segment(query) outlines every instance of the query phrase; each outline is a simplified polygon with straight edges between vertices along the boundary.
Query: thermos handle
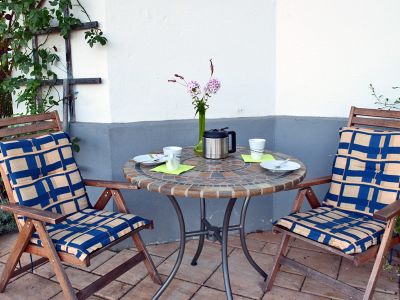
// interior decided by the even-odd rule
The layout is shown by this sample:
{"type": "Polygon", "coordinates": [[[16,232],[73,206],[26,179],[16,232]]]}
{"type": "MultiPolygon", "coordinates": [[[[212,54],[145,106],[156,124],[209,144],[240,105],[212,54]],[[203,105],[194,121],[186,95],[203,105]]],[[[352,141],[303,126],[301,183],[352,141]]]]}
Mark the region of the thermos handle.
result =
{"type": "Polygon", "coordinates": [[[232,148],[227,152],[232,153],[236,152],[236,132],[234,131],[229,131],[228,134],[229,135],[231,136],[231,146],[232,148]]]}

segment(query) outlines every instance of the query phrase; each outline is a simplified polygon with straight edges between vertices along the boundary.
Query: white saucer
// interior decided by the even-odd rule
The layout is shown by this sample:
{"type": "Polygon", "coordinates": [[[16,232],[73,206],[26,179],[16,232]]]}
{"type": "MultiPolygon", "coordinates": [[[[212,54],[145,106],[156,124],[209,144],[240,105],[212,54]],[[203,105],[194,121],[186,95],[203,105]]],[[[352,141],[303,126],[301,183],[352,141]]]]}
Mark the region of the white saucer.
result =
{"type": "Polygon", "coordinates": [[[136,156],[132,159],[136,162],[145,165],[150,165],[148,166],[154,165],[158,165],[163,163],[167,161],[167,157],[166,157],[162,154],[144,154],[146,155],[142,155],[136,156]]]}
{"type": "Polygon", "coordinates": [[[284,160],[273,160],[269,161],[261,162],[260,165],[261,167],[273,172],[287,172],[296,170],[300,169],[301,165],[297,163],[292,161],[288,161],[284,163],[283,164],[284,160]],[[283,163],[280,167],[278,166],[282,163],[283,163]]]}

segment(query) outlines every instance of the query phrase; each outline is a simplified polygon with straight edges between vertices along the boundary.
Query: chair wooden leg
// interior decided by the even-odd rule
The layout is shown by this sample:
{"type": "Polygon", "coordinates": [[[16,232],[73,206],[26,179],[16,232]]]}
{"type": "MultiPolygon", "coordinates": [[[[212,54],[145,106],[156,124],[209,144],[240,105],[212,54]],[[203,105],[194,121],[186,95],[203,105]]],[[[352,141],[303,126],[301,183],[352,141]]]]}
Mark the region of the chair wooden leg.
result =
{"type": "Polygon", "coordinates": [[[290,238],[290,236],[284,233],[283,234],[282,239],[274,260],[272,269],[268,276],[268,279],[264,290],[266,291],[270,291],[272,287],[277,274],[279,270],[281,265],[280,261],[283,256],[284,256],[288,246],[290,238]]]}
{"type": "Polygon", "coordinates": [[[57,278],[62,288],[64,295],[67,300],[77,300],[77,297],[74,291],[70,281],[67,276],[64,270],[59,257],[51,239],[45,227],[42,222],[37,221],[33,221],[35,227],[39,235],[40,240],[42,241],[43,247],[46,251],[50,262],[53,268],[57,278]]]}
{"type": "Polygon", "coordinates": [[[33,232],[33,225],[32,221],[28,219],[22,229],[19,234],[16,242],[9,256],[0,279],[0,293],[4,292],[5,288],[9,281],[13,277],[13,273],[20,258],[25,249],[28,244],[33,232]]]}
{"type": "Polygon", "coordinates": [[[305,197],[306,197],[308,189],[300,189],[297,194],[293,205],[292,210],[291,212],[294,213],[299,212],[303,203],[305,197]]]}
{"type": "Polygon", "coordinates": [[[384,256],[387,252],[390,246],[390,242],[393,232],[394,227],[396,222],[396,218],[392,218],[392,219],[388,221],[385,231],[382,238],[381,242],[375,261],[369,280],[367,286],[363,299],[364,300],[368,300],[372,299],[374,291],[379,275],[381,271],[384,260],[384,256]]]}
{"type": "Polygon", "coordinates": [[[137,233],[132,235],[132,238],[135,244],[137,249],[144,254],[145,257],[144,261],[143,261],[150,276],[153,282],[160,285],[163,283],[161,278],[155,266],[153,261],[144,244],[139,233],[137,233]]]}
{"type": "MultiPolygon", "coordinates": [[[[139,233],[137,233],[132,235],[132,238],[134,243],[138,250],[144,254],[145,258],[144,263],[147,270],[154,283],[161,285],[162,281],[160,276],[155,266],[153,261],[144,244],[139,233]]],[[[112,194],[115,200],[115,202],[119,211],[123,213],[129,213],[129,211],[127,207],[121,192],[118,190],[112,190],[112,194]]]]}

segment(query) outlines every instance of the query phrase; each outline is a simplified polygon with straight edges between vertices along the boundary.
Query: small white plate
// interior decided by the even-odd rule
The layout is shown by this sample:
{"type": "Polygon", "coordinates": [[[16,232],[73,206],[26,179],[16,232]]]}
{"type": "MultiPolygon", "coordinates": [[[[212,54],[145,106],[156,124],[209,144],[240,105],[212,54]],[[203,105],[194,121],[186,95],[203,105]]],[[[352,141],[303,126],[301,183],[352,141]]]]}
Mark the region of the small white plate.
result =
{"type": "Polygon", "coordinates": [[[288,161],[284,163],[283,164],[284,160],[275,160],[271,161],[267,161],[260,163],[260,165],[261,167],[273,172],[287,172],[296,170],[300,168],[301,167],[300,164],[297,163],[292,161],[288,161]],[[282,163],[283,163],[281,166],[279,165],[282,163]]]}
{"type": "Polygon", "coordinates": [[[146,155],[142,155],[136,156],[133,158],[133,160],[144,165],[150,165],[148,166],[154,165],[158,165],[163,163],[167,161],[167,157],[166,157],[162,154],[144,154],[146,155]]]}

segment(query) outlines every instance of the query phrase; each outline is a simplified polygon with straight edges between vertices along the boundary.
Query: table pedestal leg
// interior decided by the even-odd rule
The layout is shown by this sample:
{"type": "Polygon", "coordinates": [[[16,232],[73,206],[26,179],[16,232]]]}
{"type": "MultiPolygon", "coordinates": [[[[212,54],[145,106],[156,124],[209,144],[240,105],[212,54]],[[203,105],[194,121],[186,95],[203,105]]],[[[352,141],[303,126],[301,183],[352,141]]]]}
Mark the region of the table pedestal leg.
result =
{"type": "Polygon", "coordinates": [[[245,232],[245,225],[247,210],[251,197],[246,197],[243,204],[240,217],[240,236],[241,244],[244,254],[248,261],[259,274],[263,277],[265,282],[268,276],[262,269],[254,260],[251,256],[247,246],[245,232]]]}
{"type": "Polygon", "coordinates": [[[229,231],[240,231],[240,236],[242,248],[247,259],[252,266],[266,279],[267,275],[256,263],[251,256],[246,244],[245,235],[245,222],[248,205],[250,201],[250,197],[246,198],[243,204],[240,217],[240,224],[229,226],[230,218],[237,199],[235,198],[231,198],[228,203],[226,208],[222,227],[213,226],[207,221],[206,216],[205,199],[201,198],[200,206],[201,222],[199,231],[186,232],[184,218],[178,202],[175,197],[169,195],[168,197],[176,212],[179,224],[180,234],[180,244],[177,259],[171,272],[163,284],[159,289],[152,299],[158,299],[169,285],[175,276],[182,262],[185,246],[186,238],[199,236],[199,242],[197,250],[192,261],[192,265],[196,265],[199,257],[203,249],[205,236],[212,236],[221,243],[222,266],[225,290],[227,299],[232,300],[232,292],[230,283],[228,263],[228,236],[229,231]]]}
{"type": "MultiPolygon", "coordinates": [[[[205,229],[206,209],[205,202],[205,198],[201,198],[200,201],[200,231],[204,231],[205,229]]],[[[200,235],[199,240],[198,247],[196,252],[192,260],[191,265],[193,266],[197,265],[197,261],[203,249],[205,237],[205,235],[200,235]]]]}
{"type": "Polygon", "coordinates": [[[229,275],[228,260],[228,249],[227,251],[228,243],[228,235],[229,223],[232,211],[234,206],[236,202],[236,198],[231,198],[228,203],[227,206],[224,217],[222,231],[222,243],[221,247],[222,257],[222,265],[224,281],[226,296],[228,300],[232,300],[232,294],[229,275]]]}
{"type": "Polygon", "coordinates": [[[173,196],[168,196],[168,197],[176,212],[179,224],[180,234],[180,244],[178,252],[178,256],[174,266],[171,272],[168,277],[153,297],[152,299],[154,300],[158,299],[168,286],[175,276],[181,264],[183,258],[185,247],[186,236],[185,235],[185,224],[183,215],[179,205],[175,197],[173,196]]]}

